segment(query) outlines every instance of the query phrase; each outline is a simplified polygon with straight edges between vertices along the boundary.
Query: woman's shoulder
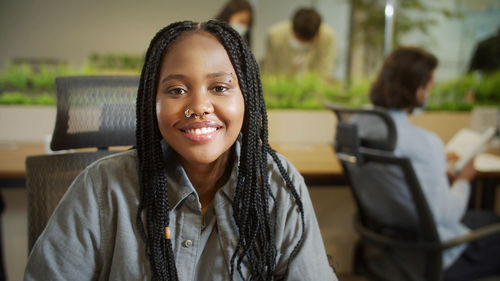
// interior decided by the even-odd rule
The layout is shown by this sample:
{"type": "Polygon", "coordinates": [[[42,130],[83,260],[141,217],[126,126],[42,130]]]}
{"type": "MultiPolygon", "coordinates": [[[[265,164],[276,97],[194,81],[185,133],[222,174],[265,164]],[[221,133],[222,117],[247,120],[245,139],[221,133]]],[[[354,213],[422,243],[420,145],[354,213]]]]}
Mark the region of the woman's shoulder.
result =
{"type": "Polygon", "coordinates": [[[284,156],[276,152],[275,153],[275,158],[268,152],[268,165],[270,176],[270,180],[271,188],[276,190],[280,190],[283,186],[285,191],[289,189],[286,186],[286,181],[284,177],[287,177],[294,186],[297,191],[299,195],[303,192],[302,189],[306,189],[304,180],[302,176],[292,163],[284,156]],[[280,166],[278,164],[278,160],[281,165],[282,170],[280,170],[280,166]]]}
{"type": "Polygon", "coordinates": [[[124,151],[118,152],[101,158],[89,165],[83,172],[83,174],[91,178],[93,182],[114,182],[137,181],[136,149],[132,149],[124,151]]]}
{"type": "Polygon", "coordinates": [[[441,147],[443,146],[443,142],[437,134],[429,130],[419,126],[412,124],[412,128],[420,137],[420,138],[428,144],[433,146],[437,146],[441,147]]]}
{"type": "Polygon", "coordinates": [[[136,165],[136,149],[129,149],[131,150],[121,151],[105,156],[97,160],[88,166],[87,169],[116,169],[116,168],[120,169],[125,168],[132,165],[136,165]]]}
{"type": "Polygon", "coordinates": [[[277,163],[278,160],[279,162],[286,172],[291,173],[294,175],[296,174],[300,176],[300,174],[295,167],[286,157],[281,154],[277,152],[273,153],[277,156],[274,159],[270,152],[267,157],[269,168],[274,171],[278,171],[279,173],[279,167],[277,163]]]}
{"type": "Polygon", "coordinates": [[[403,141],[407,143],[418,143],[428,145],[433,145],[442,146],[443,142],[441,140],[435,133],[417,125],[413,124],[405,114],[399,111],[390,111],[391,116],[395,122],[398,138],[398,142],[403,141]]]}
{"type": "Polygon", "coordinates": [[[444,154],[444,144],[437,134],[422,127],[409,123],[406,127],[402,128],[398,127],[398,135],[397,146],[396,150],[400,152],[400,153],[413,155],[417,158],[426,158],[435,155],[433,156],[444,154]]]}

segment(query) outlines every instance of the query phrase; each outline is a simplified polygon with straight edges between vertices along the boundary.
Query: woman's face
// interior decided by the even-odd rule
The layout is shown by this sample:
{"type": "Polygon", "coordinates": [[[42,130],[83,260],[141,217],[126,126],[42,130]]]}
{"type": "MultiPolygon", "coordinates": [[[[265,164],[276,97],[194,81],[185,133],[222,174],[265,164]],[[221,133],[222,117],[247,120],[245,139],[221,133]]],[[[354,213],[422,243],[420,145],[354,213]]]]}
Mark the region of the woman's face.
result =
{"type": "Polygon", "coordinates": [[[226,51],[216,38],[205,32],[191,32],[182,36],[170,46],[163,59],[161,67],[156,102],[157,121],[162,135],[167,142],[181,157],[181,162],[193,164],[210,164],[226,153],[236,140],[241,130],[244,116],[244,101],[235,71],[226,51]],[[189,114],[193,115],[188,118],[185,114],[187,109],[189,114]]]}

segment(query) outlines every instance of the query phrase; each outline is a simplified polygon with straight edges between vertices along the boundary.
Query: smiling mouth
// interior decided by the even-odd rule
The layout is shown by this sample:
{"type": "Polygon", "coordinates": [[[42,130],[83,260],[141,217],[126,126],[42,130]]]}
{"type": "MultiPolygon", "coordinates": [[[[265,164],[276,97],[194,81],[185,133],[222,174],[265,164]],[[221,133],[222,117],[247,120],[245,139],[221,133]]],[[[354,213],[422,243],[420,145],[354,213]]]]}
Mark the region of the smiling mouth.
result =
{"type": "Polygon", "coordinates": [[[180,130],[183,132],[189,134],[201,135],[208,134],[212,133],[218,130],[220,128],[212,127],[204,127],[200,128],[192,128],[194,129],[180,130]]]}
{"type": "Polygon", "coordinates": [[[192,142],[200,144],[208,142],[214,138],[218,133],[222,127],[223,126],[200,126],[202,127],[191,128],[187,128],[181,129],[181,132],[192,142]]]}

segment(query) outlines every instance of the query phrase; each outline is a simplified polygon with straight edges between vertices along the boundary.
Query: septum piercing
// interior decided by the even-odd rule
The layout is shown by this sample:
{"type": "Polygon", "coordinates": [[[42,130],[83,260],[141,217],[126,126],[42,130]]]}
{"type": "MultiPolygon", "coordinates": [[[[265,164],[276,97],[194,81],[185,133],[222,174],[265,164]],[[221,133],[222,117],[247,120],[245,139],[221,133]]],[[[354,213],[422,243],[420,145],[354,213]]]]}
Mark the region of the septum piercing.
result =
{"type": "Polygon", "coordinates": [[[191,109],[187,108],[184,113],[186,118],[190,119],[193,115],[195,119],[202,118],[204,117],[206,113],[205,112],[200,115],[197,114],[193,112],[194,113],[189,114],[189,110],[191,109]]]}

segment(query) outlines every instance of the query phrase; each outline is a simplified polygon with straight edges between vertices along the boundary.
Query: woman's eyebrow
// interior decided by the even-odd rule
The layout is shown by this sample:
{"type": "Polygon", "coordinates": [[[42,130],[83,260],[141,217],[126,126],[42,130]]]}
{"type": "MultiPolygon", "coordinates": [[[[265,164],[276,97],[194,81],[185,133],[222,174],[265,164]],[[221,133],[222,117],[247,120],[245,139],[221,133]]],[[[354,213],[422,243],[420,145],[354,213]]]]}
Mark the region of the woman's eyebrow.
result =
{"type": "Polygon", "coordinates": [[[234,77],[233,73],[221,72],[217,72],[215,73],[211,73],[206,76],[209,78],[214,78],[223,76],[224,78],[224,76],[228,78],[232,78],[234,77]]]}
{"type": "Polygon", "coordinates": [[[166,81],[173,79],[182,79],[186,78],[186,75],[180,74],[171,74],[165,77],[166,78],[161,79],[160,83],[164,83],[166,81]]]}

